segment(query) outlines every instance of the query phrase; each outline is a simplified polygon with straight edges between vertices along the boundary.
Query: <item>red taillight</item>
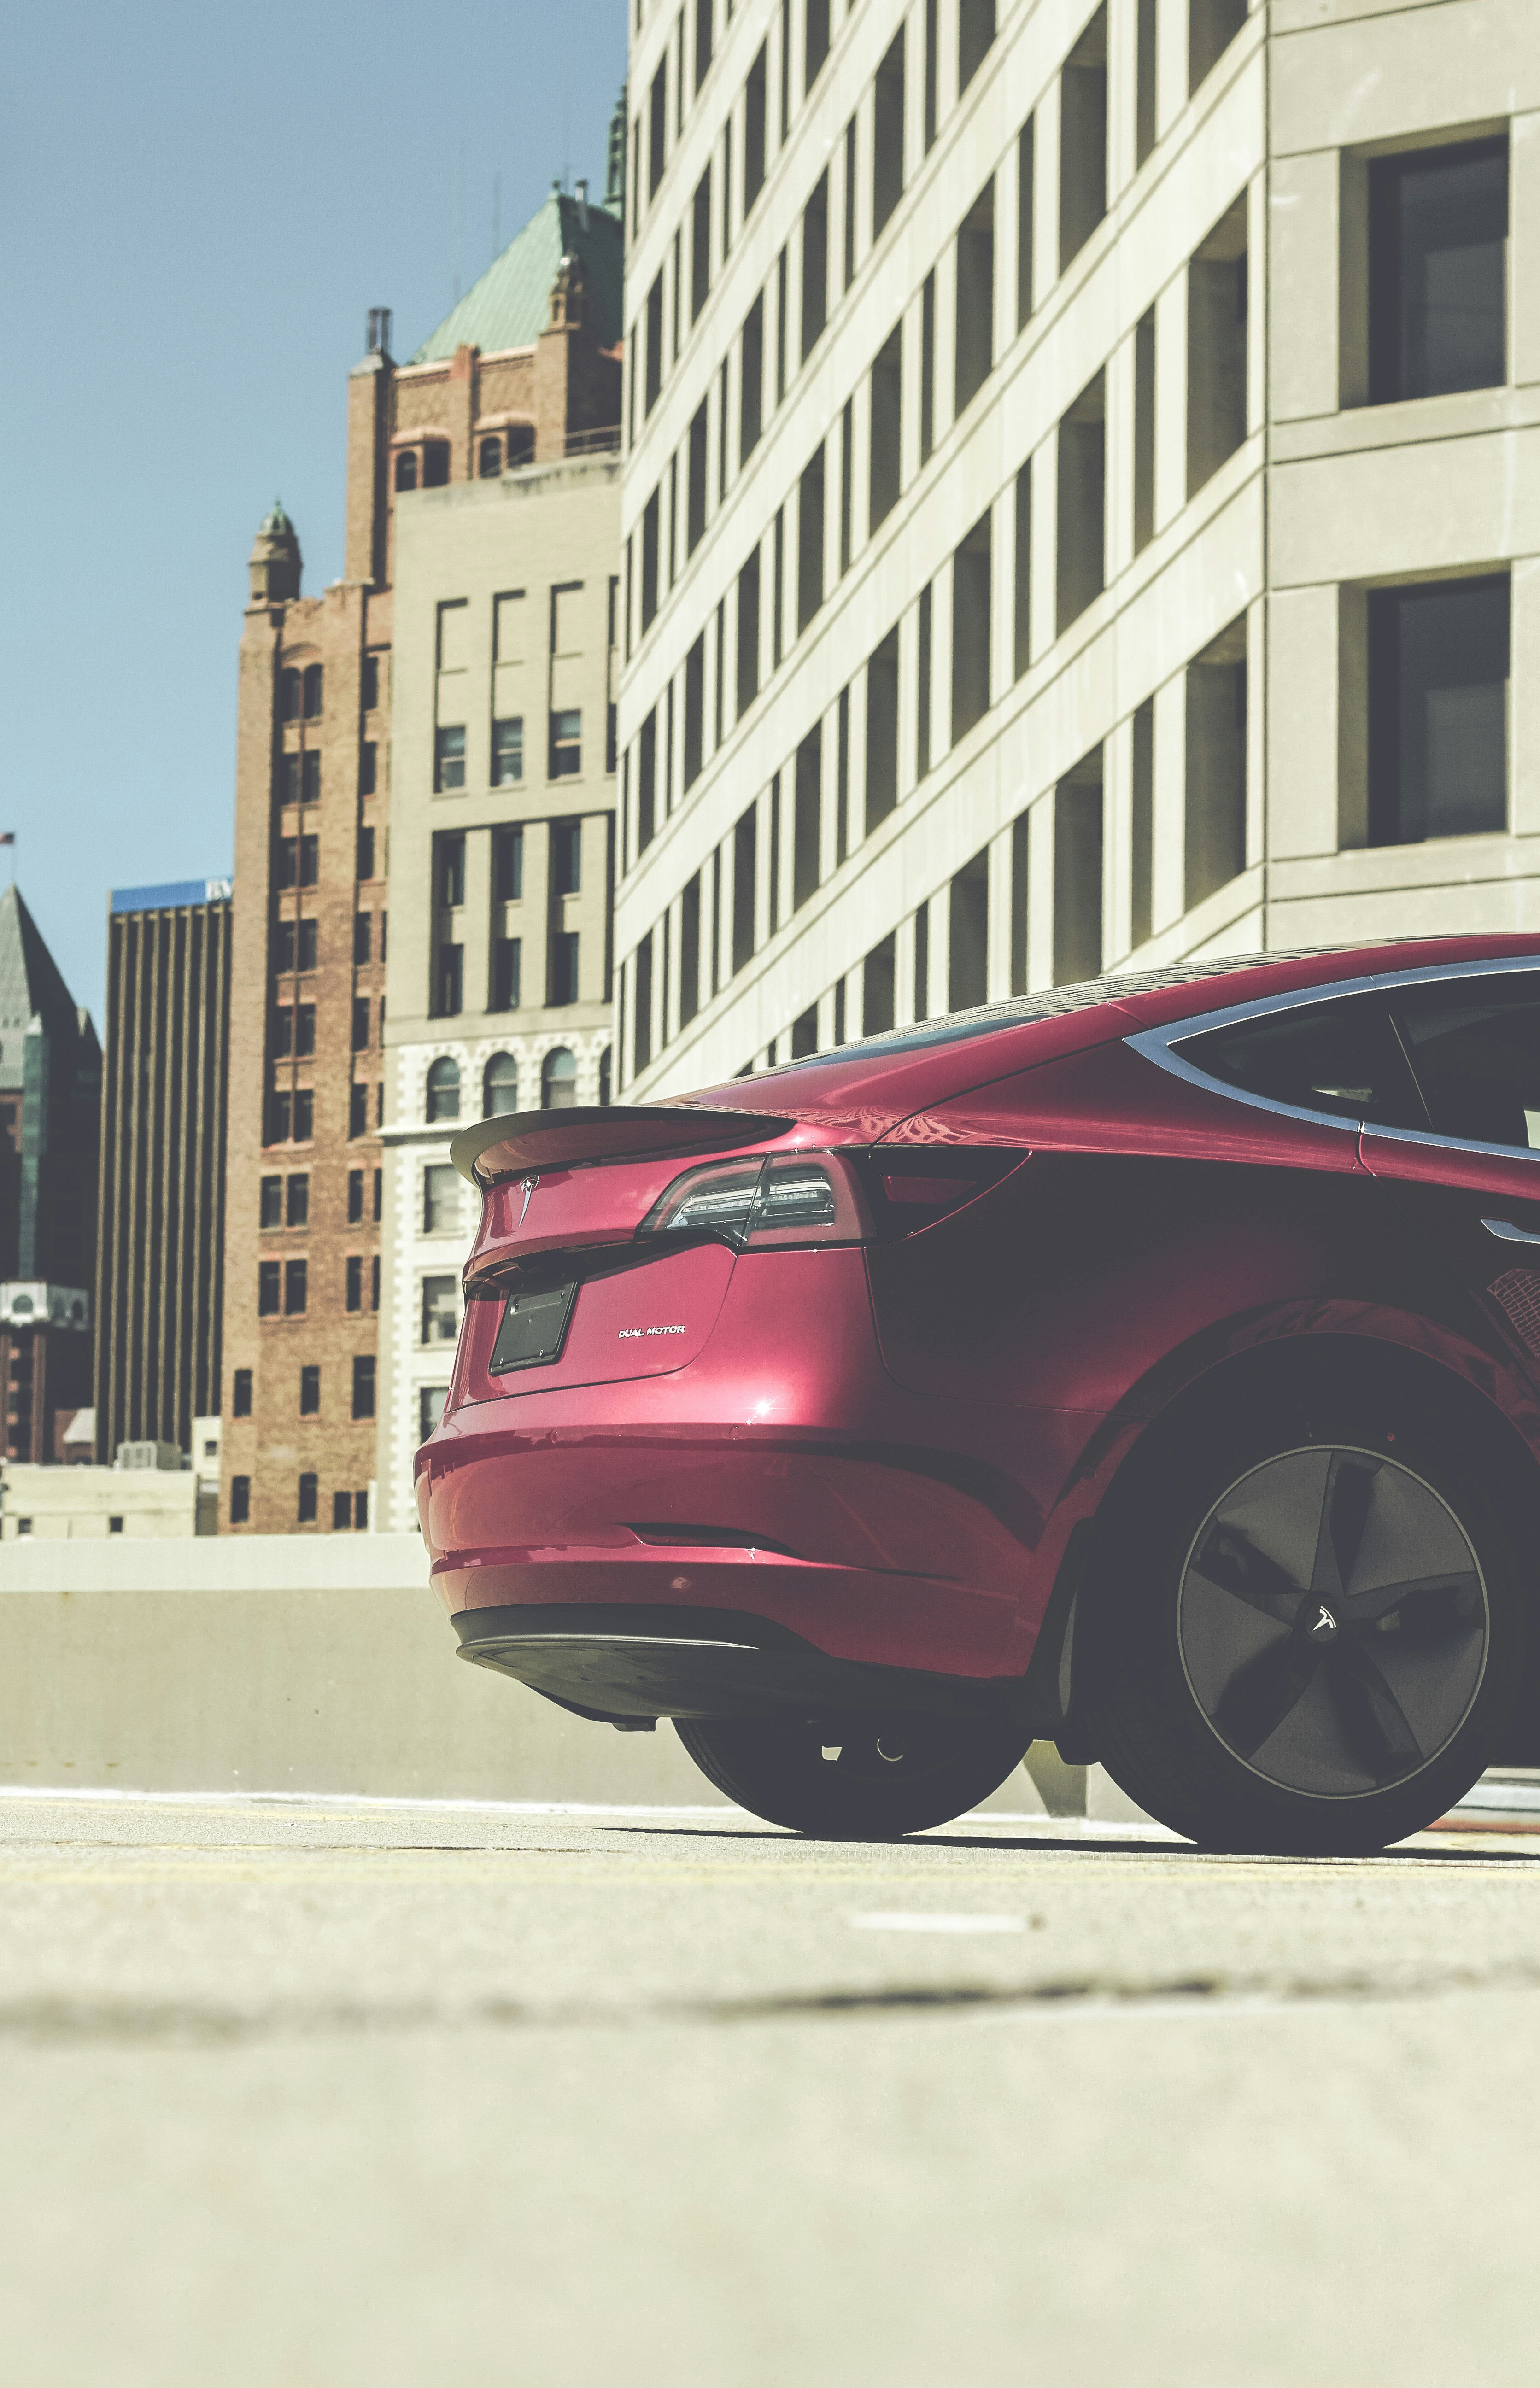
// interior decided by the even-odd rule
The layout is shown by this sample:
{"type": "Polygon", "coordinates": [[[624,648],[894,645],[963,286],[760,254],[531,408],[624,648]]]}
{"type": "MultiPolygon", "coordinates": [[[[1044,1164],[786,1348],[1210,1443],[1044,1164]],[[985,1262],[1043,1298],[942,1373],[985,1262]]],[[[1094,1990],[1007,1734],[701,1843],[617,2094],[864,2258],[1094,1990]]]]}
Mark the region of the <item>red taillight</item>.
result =
{"type": "Polygon", "coordinates": [[[674,1180],[637,1228],[638,1237],[712,1236],[739,1248],[893,1240],[918,1232],[962,1207],[1021,1162],[1022,1153],[982,1149],[941,1155],[878,1151],[827,1151],[708,1163],[691,1169],[674,1180]]]}
{"type": "Polygon", "coordinates": [[[639,1237],[710,1234],[737,1247],[862,1241],[870,1237],[871,1224],[863,1188],[844,1155],[820,1153],[704,1165],[689,1171],[674,1181],[637,1228],[639,1237]]]}

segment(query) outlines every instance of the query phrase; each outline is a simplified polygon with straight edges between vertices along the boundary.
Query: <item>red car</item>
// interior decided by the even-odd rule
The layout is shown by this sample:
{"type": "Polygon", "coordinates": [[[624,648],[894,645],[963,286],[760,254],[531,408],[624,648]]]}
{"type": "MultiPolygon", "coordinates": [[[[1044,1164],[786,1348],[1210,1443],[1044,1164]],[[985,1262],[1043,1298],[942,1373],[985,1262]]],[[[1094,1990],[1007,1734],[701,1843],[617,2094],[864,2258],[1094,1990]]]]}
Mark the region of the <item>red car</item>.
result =
{"type": "Polygon", "coordinates": [[[894,1835],[950,1819],[997,1788],[1037,1736],[1107,1771],[1148,1811],[1206,1846],[1293,1852],[1370,1851],[1429,1823],[1492,1764],[1540,1760],[1534,1568],[1540,1516],[1540,940],[1508,935],[1225,960],[1077,984],[924,1023],[667,1104],[519,1114],[465,1130],[452,1152],[485,1198],[451,1393],[416,1467],[423,1530],[462,1654],[596,1721],[642,1730],[667,1717],[710,1780],[762,1817],[810,1834],[894,1835]]]}

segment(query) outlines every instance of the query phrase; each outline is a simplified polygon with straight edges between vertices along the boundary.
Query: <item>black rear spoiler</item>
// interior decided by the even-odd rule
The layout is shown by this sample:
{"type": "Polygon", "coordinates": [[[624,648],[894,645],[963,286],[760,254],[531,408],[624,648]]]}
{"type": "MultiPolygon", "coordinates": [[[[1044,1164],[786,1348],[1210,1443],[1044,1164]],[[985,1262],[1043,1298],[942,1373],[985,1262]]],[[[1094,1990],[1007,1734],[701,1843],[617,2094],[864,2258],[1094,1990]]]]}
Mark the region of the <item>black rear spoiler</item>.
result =
{"type": "Polygon", "coordinates": [[[721,1108],[620,1104],[526,1111],[481,1121],[454,1136],[450,1148],[452,1163],[468,1181],[483,1188],[512,1178],[544,1171],[645,1158],[689,1157],[698,1153],[754,1147],[783,1136],[795,1124],[791,1118],[721,1108]]]}

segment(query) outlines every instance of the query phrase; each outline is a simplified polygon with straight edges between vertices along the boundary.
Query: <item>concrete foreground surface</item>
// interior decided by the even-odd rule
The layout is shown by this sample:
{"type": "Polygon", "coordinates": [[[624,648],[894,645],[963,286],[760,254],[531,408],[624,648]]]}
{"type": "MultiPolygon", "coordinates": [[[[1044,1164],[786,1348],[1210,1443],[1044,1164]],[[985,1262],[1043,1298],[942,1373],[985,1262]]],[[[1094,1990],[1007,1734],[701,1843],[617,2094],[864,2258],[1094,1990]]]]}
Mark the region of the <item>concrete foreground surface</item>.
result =
{"type": "Polygon", "coordinates": [[[0,2336],[6,2379],[35,2388],[373,2388],[652,2382],[717,2388],[1067,2381],[1076,2388],[1394,2388],[1531,2381],[1540,2339],[1534,2284],[1540,2218],[1540,1841],[1478,1834],[1426,1835],[1375,1861],[1288,1862],[1205,1857],[1155,1830],[989,1815],[897,1846],[802,1843],[727,1807],[574,1812],[471,1804],[0,1796],[0,2336]]]}

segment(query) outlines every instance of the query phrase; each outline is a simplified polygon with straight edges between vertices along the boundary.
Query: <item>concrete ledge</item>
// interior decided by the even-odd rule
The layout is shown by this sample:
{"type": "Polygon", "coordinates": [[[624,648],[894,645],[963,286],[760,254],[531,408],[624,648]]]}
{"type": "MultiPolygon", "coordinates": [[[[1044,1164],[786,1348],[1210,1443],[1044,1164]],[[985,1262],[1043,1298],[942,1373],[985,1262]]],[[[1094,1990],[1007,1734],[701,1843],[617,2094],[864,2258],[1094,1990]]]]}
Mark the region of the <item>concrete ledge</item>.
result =
{"type": "MultiPolygon", "coordinates": [[[[719,1800],[668,1727],[626,1735],[583,1721],[457,1657],[454,1637],[428,1585],[426,1552],[417,1534],[10,1543],[0,1549],[0,1786],[176,1792],[240,1790],[396,1797],[690,1804],[719,1800]]],[[[1039,1745],[985,1809],[1120,1819],[1139,1814],[1096,1769],[1063,1769],[1050,1745],[1039,1745]]]]}

